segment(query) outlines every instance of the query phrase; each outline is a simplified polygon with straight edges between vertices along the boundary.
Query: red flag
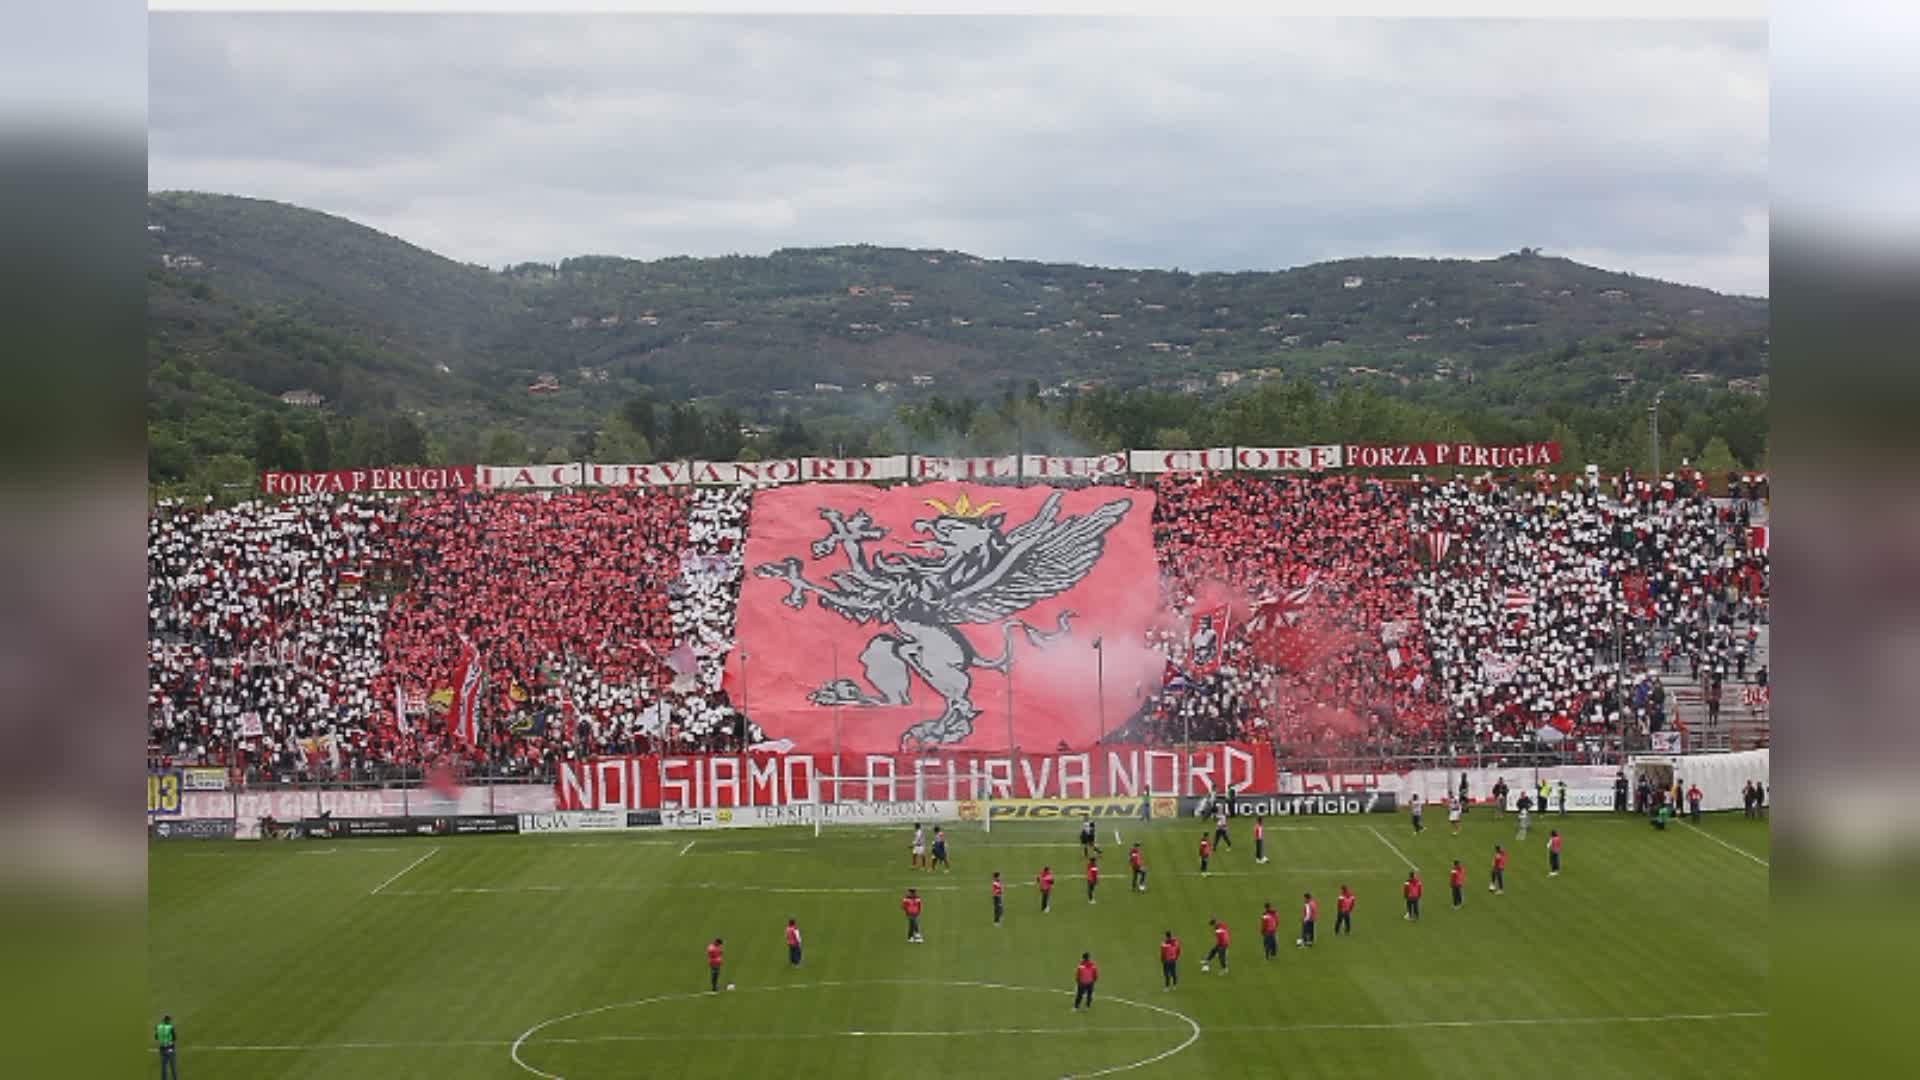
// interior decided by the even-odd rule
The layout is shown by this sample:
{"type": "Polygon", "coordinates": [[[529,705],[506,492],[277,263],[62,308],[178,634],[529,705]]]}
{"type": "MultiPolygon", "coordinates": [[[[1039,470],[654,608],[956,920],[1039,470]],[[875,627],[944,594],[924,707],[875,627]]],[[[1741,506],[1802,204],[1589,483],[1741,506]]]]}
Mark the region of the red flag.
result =
{"type": "Polygon", "coordinates": [[[472,746],[478,742],[477,724],[484,676],[478,648],[462,637],[465,656],[463,670],[457,682],[450,718],[450,733],[457,742],[472,746]]]}

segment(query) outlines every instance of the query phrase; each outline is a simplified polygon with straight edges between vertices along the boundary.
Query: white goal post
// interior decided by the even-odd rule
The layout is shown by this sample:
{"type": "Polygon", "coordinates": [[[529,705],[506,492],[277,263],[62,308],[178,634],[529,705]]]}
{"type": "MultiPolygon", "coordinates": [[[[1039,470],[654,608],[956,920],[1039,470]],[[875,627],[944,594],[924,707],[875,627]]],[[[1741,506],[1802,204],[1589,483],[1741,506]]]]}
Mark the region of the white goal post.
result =
{"type": "Polygon", "coordinates": [[[925,776],[916,784],[903,783],[892,793],[909,797],[868,800],[860,797],[868,793],[867,777],[815,776],[814,801],[808,809],[817,837],[829,829],[852,827],[881,831],[909,830],[917,823],[927,828],[929,846],[935,825],[952,830],[977,824],[991,830],[990,800],[953,798],[945,777],[925,776]]]}

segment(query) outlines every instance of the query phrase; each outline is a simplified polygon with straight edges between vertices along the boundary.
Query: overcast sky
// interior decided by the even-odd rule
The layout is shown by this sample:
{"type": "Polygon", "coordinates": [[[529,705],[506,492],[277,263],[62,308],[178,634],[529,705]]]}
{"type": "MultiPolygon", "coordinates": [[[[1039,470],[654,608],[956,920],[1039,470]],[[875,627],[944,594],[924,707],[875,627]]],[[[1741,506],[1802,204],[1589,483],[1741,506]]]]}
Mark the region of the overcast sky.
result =
{"type": "Polygon", "coordinates": [[[982,256],[1196,270],[1273,269],[1362,255],[1494,255],[1528,245],[1597,265],[1744,294],[1768,292],[1768,50],[1764,23],[1120,20],[801,18],[274,16],[155,14],[150,21],[150,187],[219,191],[286,201],[349,217],[451,257],[491,265],[578,255],[713,255],[854,242],[958,249],[982,256]]]}

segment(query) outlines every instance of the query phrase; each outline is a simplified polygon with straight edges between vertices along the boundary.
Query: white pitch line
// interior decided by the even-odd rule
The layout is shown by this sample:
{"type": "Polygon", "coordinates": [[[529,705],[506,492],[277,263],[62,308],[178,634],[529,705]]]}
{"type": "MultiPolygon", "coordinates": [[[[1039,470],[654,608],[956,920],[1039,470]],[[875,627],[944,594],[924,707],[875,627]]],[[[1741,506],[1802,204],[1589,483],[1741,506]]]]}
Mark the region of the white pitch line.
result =
{"type": "Polygon", "coordinates": [[[1717,844],[1746,858],[1764,867],[1770,868],[1770,862],[1722,839],[1701,827],[1693,825],[1692,830],[1717,844]]]}
{"type": "Polygon", "coordinates": [[[684,856],[694,847],[697,842],[697,839],[693,840],[689,840],[679,853],[680,856],[684,856]]]}
{"type": "MultiPolygon", "coordinates": [[[[1148,1035],[1179,1030],[1164,1025],[1056,1028],[1007,1028],[968,1030],[851,1030],[835,1032],[751,1033],[644,1033],[573,1037],[532,1037],[520,1045],[586,1045],[627,1042],[668,1041],[812,1041],[848,1037],[992,1037],[996,1036],[1135,1033],[1148,1035]]],[[[1769,1018],[1768,1011],[1729,1011],[1725,1012],[1605,1016],[1540,1017],[1276,1025],[1209,1025],[1203,1031],[1280,1033],[1326,1031],[1386,1031],[1513,1026],[1585,1026],[1621,1024],[1709,1022],[1769,1018]]],[[[378,1050],[512,1047],[517,1044],[510,1040],[452,1040],[448,1041],[333,1042],[309,1044],[221,1044],[201,1046],[199,1050],[218,1052],[307,1052],[323,1050],[378,1050]]]]}
{"type": "Polygon", "coordinates": [[[1726,1011],[1728,1012],[1637,1015],[1500,1018],[1382,1022],[1374,1023],[1334,1023],[1279,1025],[1211,1025],[1207,1031],[1287,1032],[1342,1031],[1392,1031],[1437,1028],[1472,1028],[1514,1026],[1567,1026],[1687,1022],[1714,1022],[1728,1020],[1768,1018],[1768,1011],[1726,1011]]]}
{"type": "Polygon", "coordinates": [[[1418,866],[1410,859],[1382,833],[1376,827],[1369,825],[1368,830],[1384,845],[1412,869],[1418,871],[1418,866]]]}
{"type": "MultiPolygon", "coordinates": [[[[677,1032],[612,1034],[574,1037],[558,1036],[530,1039],[524,1045],[588,1045],[631,1042],[658,1042],[813,1041],[851,1037],[904,1038],[1036,1036],[1133,1033],[1137,1034],[1179,1033],[1182,1029],[1166,1026],[1043,1027],[964,1030],[874,1030],[862,1029],[828,1032],[762,1032],[720,1033],[677,1032]]],[[[326,1049],[363,1050],[467,1048],[498,1048],[516,1045],[510,1040],[355,1042],[314,1044],[229,1044],[198,1047],[203,1051],[238,1052],[301,1052],[326,1049]]]]}
{"type": "Polygon", "coordinates": [[[439,848],[435,847],[400,871],[370,891],[370,895],[377,895],[381,893],[389,886],[438,853],[439,848]]]}

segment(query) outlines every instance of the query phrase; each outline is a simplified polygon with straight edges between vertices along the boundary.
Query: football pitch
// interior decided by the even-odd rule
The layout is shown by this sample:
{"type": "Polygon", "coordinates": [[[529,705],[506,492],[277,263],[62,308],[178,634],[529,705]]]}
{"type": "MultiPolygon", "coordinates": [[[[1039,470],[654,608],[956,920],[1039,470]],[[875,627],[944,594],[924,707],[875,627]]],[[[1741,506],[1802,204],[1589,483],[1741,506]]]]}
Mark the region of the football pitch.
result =
{"type": "Polygon", "coordinates": [[[1641,818],[1595,814],[1540,818],[1520,843],[1513,822],[1476,807],[1456,837],[1441,819],[1415,837],[1405,815],[1270,819],[1265,866],[1254,863],[1250,823],[1238,820],[1207,878],[1197,872],[1201,821],[1103,822],[1098,903],[1088,904],[1076,822],[950,825],[952,873],[911,871],[907,830],[796,828],[303,842],[156,842],[149,848],[150,1011],[175,1016],[182,1076],[200,1080],[282,1077],[529,1078],[872,1076],[1056,1077],[1695,1076],[1767,1073],[1769,840],[1766,824],[1724,814],[1657,833],[1641,818]],[[1085,950],[1101,965],[1095,1007],[1073,1011],[1073,970],[1085,950]],[[1212,917],[1231,926],[1230,971],[1201,972],[1212,917]],[[1184,944],[1178,988],[1163,990],[1157,945],[1168,929],[1184,944]],[[923,944],[908,944],[899,900],[910,885],[924,894],[923,944]],[[1414,864],[1427,884],[1421,921],[1405,921],[1399,888],[1414,864]],[[1303,892],[1322,902],[1316,947],[1295,947],[1303,892]],[[1358,896],[1352,937],[1334,937],[1334,898],[1343,882],[1358,896]],[[1269,899],[1280,913],[1280,955],[1263,959],[1258,913],[1269,899]],[[724,991],[709,994],[705,945],[725,939],[724,991]],[[1512,852],[1504,895],[1487,891],[1494,844],[1512,852]],[[1464,908],[1452,910],[1445,876],[1456,857],[1468,871],[1464,908]],[[1150,887],[1130,892],[1126,849],[1142,843],[1150,887]],[[993,926],[989,878],[998,869],[1007,883],[1005,926],[993,926]],[[1041,914],[1034,877],[1045,863],[1058,878],[1050,914],[1041,914]],[[790,917],[804,932],[804,965],[790,968],[783,933],[790,917]],[[1547,876],[1548,829],[1565,835],[1563,873],[1547,876]]]}

